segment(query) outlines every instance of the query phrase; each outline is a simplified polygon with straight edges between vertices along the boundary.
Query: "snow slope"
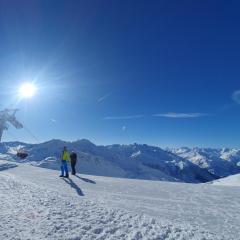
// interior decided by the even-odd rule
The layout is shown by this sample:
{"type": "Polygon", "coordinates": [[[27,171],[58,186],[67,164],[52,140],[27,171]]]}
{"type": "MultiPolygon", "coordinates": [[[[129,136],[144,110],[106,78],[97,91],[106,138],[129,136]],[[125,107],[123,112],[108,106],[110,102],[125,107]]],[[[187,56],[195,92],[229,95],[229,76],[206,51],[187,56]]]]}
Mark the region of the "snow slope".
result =
{"type": "Polygon", "coordinates": [[[212,184],[216,185],[229,186],[236,186],[240,187],[240,174],[235,174],[237,175],[233,175],[223,178],[222,178],[218,180],[213,181],[212,184]]]}
{"type": "Polygon", "coordinates": [[[194,239],[228,239],[239,240],[240,210],[240,188],[215,186],[208,184],[202,184],[196,185],[192,184],[163,182],[114,178],[97,176],[83,175],[71,176],[70,180],[58,178],[59,172],[53,170],[36,167],[22,163],[16,163],[0,160],[0,197],[1,201],[0,222],[0,239],[84,239],[130,239],[134,240],[147,239],[163,240],[194,239]]]}

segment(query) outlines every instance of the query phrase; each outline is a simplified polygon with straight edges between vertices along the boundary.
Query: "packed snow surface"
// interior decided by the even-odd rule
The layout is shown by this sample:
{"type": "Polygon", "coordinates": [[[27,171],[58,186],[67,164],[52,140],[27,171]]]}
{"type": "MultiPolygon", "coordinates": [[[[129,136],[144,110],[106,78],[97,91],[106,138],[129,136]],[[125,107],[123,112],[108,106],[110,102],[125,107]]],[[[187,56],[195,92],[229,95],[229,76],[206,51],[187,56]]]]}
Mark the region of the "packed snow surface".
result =
{"type": "Polygon", "coordinates": [[[22,163],[16,163],[0,160],[0,197],[1,201],[0,222],[0,239],[67,239],[71,240],[84,239],[130,239],[134,240],[147,239],[163,240],[192,239],[235,239],[240,239],[239,233],[240,219],[240,187],[229,187],[215,186],[208,184],[197,184],[173,183],[156,181],[134,180],[77,174],[69,179],[60,179],[58,171],[36,167],[22,163]]]}

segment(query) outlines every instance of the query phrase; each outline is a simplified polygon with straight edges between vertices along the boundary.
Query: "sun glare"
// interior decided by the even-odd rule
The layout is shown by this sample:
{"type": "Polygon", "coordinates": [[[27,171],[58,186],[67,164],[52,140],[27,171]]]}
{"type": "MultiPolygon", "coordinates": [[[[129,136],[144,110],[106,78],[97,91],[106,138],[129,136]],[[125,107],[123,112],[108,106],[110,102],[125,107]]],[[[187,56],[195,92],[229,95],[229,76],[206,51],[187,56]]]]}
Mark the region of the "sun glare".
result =
{"type": "Polygon", "coordinates": [[[36,92],[36,90],[37,90],[35,85],[32,83],[24,83],[19,89],[19,95],[23,98],[30,98],[34,96],[36,92]]]}

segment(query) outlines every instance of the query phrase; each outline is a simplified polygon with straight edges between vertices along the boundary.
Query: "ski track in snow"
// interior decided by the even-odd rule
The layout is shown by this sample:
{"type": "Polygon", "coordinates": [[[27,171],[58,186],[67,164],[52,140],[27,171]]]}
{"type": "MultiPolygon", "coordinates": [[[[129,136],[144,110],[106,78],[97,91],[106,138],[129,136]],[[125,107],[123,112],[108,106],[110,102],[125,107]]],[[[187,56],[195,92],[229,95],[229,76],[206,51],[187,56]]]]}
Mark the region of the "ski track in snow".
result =
{"type": "MultiPolygon", "coordinates": [[[[163,199],[157,200],[158,191],[156,188],[156,196],[148,189],[153,184],[155,188],[157,184],[164,189],[168,183],[108,178],[81,175],[81,179],[72,176],[70,180],[56,178],[57,172],[21,164],[14,166],[4,161],[0,161],[0,197],[1,201],[0,222],[0,239],[58,239],[81,240],[101,239],[152,240],[191,240],[240,239],[236,232],[236,225],[240,223],[239,204],[234,205],[235,212],[230,212],[219,223],[224,222],[229,229],[213,233],[206,228],[191,223],[195,216],[191,212],[191,207],[186,214],[184,204],[182,197],[171,199],[174,195],[167,191],[165,198],[170,198],[168,208],[163,199]],[[166,217],[173,211],[172,205],[176,205],[178,210],[183,209],[176,213],[177,222],[166,217]],[[140,190],[135,187],[142,183],[142,196],[138,195],[140,190]],[[238,219],[235,223],[231,229],[232,222],[238,219]],[[158,213],[158,208],[163,210],[158,213]],[[126,189],[122,188],[124,184],[126,189]]],[[[206,214],[203,205],[197,206],[205,198],[202,192],[199,196],[199,203],[195,201],[194,197],[188,196],[189,204],[194,204],[200,213],[206,214]]],[[[204,204],[208,201],[210,205],[214,205],[214,199],[205,199],[204,204]]],[[[218,212],[209,212],[209,225],[213,214],[218,215],[218,212]]],[[[193,186],[189,184],[181,185],[171,184],[167,186],[193,186]]],[[[220,205],[217,210],[221,211],[224,206],[220,205]]],[[[210,184],[206,186],[215,189],[210,184]]],[[[181,187],[179,194],[183,194],[181,187]]],[[[224,217],[219,213],[220,218],[224,217]]],[[[227,214],[224,210],[223,214],[227,214]]]]}

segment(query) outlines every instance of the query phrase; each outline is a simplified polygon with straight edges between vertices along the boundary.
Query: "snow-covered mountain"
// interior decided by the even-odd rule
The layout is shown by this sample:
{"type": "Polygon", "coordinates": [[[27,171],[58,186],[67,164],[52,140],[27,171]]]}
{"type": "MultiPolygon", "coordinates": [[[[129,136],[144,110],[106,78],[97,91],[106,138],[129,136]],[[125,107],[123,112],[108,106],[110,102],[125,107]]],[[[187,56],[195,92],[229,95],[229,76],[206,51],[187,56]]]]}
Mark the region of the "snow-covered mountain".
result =
{"type": "Polygon", "coordinates": [[[62,150],[63,146],[67,146],[69,150],[77,152],[79,160],[78,168],[81,173],[106,176],[143,179],[174,181],[179,181],[191,183],[197,183],[215,180],[217,177],[205,169],[203,169],[182,157],[162,149],[158,147],[154,147],[143,144],[120,145],[98,146],[84,139],[73,142],[67,142],[59,140],[53,140],[39,144],[28,144],[17,142],[2,143],[0,146],[1,158],[3,159],[28,162],[34,165],[54,169],[59,169],[59,156],[62,150]],[[16,157],[16,153],[20,148],[29,154],[25,160],[21,160],[16,157]]]}
{"type": "Polygon", "coordinates": [[[195,164],[202,168],[207,170],[213,174],[216,175],[220,177],[225,177],[234,174],[240,173],[240,149],[235,149],[225,148],[221,149],[203,148],[192,148],[183,147],[185,148],[171,149],[167,149],[171,152],[190,161],[195,164]]]}
{"type": "Polygon", "coordinates": [[[217,178],[212,174],[207,171],[200,168],[194,164],[187,160],[172,153],[166,151],[158,147],[149,146],[145,144],[142,145],[138,144],[134,144],[132,145],[115,145],[107,146],[107,149],[117,155],[120,161],[125,160],[126,166],[131,162],[137,163],[147,167],[153,170],[157,170],[166,174],[180,181],[196,183],[194,182],[203,182],[210,181],[208,180],[217,178]]]}

